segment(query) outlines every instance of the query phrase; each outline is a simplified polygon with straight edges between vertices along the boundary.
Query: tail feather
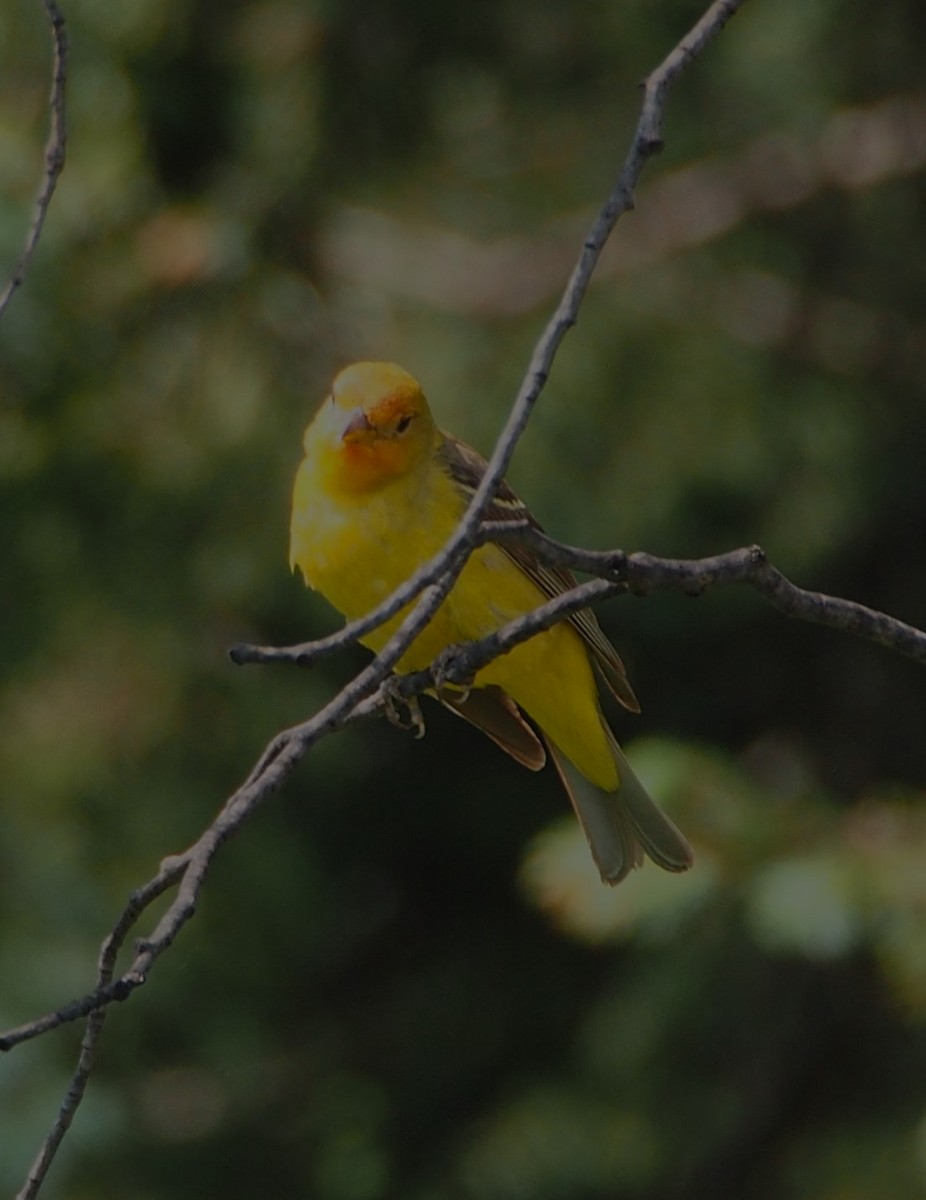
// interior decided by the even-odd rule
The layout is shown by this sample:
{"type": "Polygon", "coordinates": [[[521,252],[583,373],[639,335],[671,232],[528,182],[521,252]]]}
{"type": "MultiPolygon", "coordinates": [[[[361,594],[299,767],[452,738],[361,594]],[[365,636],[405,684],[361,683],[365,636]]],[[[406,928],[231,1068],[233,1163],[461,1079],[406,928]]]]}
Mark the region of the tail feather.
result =
{"type": "Polygon", "coordinates": [[[663,869],[673,872],[685,871],[692,865],[693,855],[688,842],[674,824],[656,805],[630,767],[616,740],[611,737],[611,746],[618,768],[621,783],[616,791],[608,792],[590,783],[567,758],[547,739],[548,749],[588,841],[603,881],[612,885],[619,883],[636,867],[641,866],[645,854],[663,869]]]}
{"type": "Polygon", "coordinates": [[[633,771],[615,738],[611,735],[609,740],[617,764],[621,782],[616,797],[612,796],[627,812],[637,838],[646,854],[661,868],[676,873],[688,870],[693,864],[694,859],[690,844],[674,823],[656,804],[633,771]]]}

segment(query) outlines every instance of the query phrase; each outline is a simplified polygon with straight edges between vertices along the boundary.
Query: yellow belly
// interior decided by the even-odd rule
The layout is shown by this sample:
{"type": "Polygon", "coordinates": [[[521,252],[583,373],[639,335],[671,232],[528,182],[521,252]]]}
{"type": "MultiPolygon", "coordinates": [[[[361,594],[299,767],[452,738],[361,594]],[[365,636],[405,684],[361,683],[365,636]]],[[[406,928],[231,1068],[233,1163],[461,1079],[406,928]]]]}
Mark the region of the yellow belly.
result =
{"type": "MultiPolygon", "coordinates": [[[[332,508],[329,502],[315,508],[311,488],[300,498],[300,480],[297,476],[290,556],[310,584],[350,620],[371,611],[443,545],[456,525],[460,502],[456,496],[428,490],[415,495],[366,497],[362,512],[332,508]],[[403,527],[396,528],[397,513],[407,516],[403,527]]],[[[618,786],[618,775],[599,707],[594,673],[584,643],[571,625],[561,624],[520,645],[479,672],[474,686],[501,686],[593,783],[610,791],[618,786]]],[[[543,603],[547,599],[500,548],[490,545],[475,550],[446,600],[396,666],[400,674],[424,668],[447,646],[479,639],[543,603]]],[[[381,650],[407,613],[407,608],[361,640],[373,651],[381,650]]]]}

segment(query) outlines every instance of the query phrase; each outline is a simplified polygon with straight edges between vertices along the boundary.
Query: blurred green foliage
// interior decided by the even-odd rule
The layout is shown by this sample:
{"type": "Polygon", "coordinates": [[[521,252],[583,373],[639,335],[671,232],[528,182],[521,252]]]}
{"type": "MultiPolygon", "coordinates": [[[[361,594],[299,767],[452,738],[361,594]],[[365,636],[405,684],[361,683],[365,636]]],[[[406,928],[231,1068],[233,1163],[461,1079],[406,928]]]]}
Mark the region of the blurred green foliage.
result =
{"type": "MultiPolygon", "coordinates": [[[[372,724],[325,742],[219,860],[198,914],[131,1004],[112,1013],[95,1079],[46,1192],[70,1200],[202,1200],[263,1195],[304,1200],[691,1200],[728,1195],[787,1200],[911,1200],[926,1191],[926,706],[921,668],[833,633],[783,622],[752,595],[716,594],[694,604],[669,595],[612,605],[602,616],[626,658],[646,712],[617,726],[641,772],[693,839],[698,866],[684,879],[645,869],[613,893],[602,888],[553,778],[523,773],[469,729],[432,711],[424,743],[372,724]]],[[[636,118],[636,83],[700,12],[700,1],[428,4],[418,0],[125,0],[71,5],[70,156],[34,266],[0,325],[0,502],[3,514],[0,855],[0,1024],[19,1023],[91,986],[97,945],[129,890],[197,834],[276,730],[309,714],[364,660],[360,650],[308,673],[233,669],[223,652],[235,640],[297,641],[335,627],[335,616],[286,572],[288,492],[302,430],[334,369],[356,357],[393,357],[424,381],[444,425],[488,449],[594,210],[614,175],[636,118]]],[[[620,227],[511,472],[552,533],[578,543],[692,556],[758,540],[794,578],[926,625],[926,108],[921,0],[753,0],[672,94],[665,151],[620,227]]],[[[29,218],[47,122],[48,44],[39,4],[12,0],[0,7],[0,263],[13,265],[29,218]]],[[[62,1030],[0,1061],[0,1189],[12,1195],[51,1119],[76,1053],[77,1030],[62,1030]]]]}

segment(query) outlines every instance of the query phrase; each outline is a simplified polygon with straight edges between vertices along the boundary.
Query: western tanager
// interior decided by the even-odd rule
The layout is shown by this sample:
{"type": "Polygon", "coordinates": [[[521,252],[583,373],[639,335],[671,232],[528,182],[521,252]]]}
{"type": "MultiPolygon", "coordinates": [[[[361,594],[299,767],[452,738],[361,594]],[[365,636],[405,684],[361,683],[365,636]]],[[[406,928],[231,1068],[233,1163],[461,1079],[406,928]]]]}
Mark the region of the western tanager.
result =
{"type": "MultiPolygon", "coordinates": [[[[296,475],[291,522],[290,565],[349,619],[366,614],[442,547],[456,526],[486,466],[482,457],[468,445],[439,431],[418,381],[395,364],[363,361],[343,370],[304,435],[305,456],[296,475]]],[[[615,885],[647,855],[668,871],[683,871],[692,864],[691,848],[673,823],[658,809],[632,771],[601,713],[594,667],[625,709],[640,711],[621,662],[590,611],[586,610],[521,644],[480,671],[468,691],[442,688],[438,698],[451,710],[475,724],[524,766],[536,771],[546,763],[544,745],[520,710],[540,729],[588,839],[603,880],[615,885]]],[[[480,638],[573,585],[570,573],[547,567],[523,547],[488,544],[474,551],[445,601],[396,666],[399,673],[426,668],[445,647],[480,638]]],[[[487,514],[490,519],[520,516],[536,523],[511,489],[503,482],[487,514]]],[[[405,611],[361,639],[374,652],[382,647],[405,615],[405,611]]]]}

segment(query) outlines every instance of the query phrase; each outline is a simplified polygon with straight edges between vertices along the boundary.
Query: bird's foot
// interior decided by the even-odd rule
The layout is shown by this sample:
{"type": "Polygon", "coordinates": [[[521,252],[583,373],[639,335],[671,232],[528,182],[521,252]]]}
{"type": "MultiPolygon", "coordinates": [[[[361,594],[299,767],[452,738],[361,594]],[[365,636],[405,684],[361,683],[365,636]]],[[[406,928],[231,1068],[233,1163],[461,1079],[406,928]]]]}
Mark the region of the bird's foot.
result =
{"type": "Polygon", "coordinates": [[[400,693],[398,676],[391,675],[382,684],[382,695],[385,715],[388,721],[399,729],[413,732],[416,739],[424,737],[426,730],[425,723],[417,695],[404,696],[400,693]]]}
{"type": "Polygon", "coordinates": [[[451,690],[461,704],[466,702],[474,682],[474,674],[466,669],[462,652],[464,647],[449,645],[439,654],[432,664],[431,671],[436,691],[451,690]]]}

